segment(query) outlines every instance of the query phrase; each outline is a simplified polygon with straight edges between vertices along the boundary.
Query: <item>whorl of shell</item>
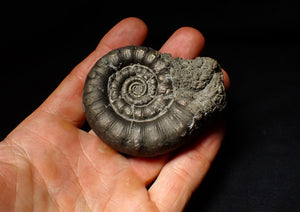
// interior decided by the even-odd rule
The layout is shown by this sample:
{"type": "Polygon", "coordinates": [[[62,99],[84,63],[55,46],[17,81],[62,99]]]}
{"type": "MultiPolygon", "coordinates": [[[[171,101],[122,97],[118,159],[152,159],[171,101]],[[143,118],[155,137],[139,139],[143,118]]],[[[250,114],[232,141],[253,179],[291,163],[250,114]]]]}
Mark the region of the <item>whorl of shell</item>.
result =
{"type": "Polygon", "coordinates": [[[185,60],[181,58],[174,58],[169,54],[159,52],[147,47],[128,46],[113,50],[98,60],[87,76],[83,93],[83,104],[87,121],[96,134],[106,143],[118,151],[129,155],[149,157],[164,154],[182,146],[185,142],[183,138],[201,126],[201,120],[205,120],[214,114],[223,110],[226,104],[226,99],[221,68],[215,60],[207,57],[198,57],[193,60],[185,60]]]}

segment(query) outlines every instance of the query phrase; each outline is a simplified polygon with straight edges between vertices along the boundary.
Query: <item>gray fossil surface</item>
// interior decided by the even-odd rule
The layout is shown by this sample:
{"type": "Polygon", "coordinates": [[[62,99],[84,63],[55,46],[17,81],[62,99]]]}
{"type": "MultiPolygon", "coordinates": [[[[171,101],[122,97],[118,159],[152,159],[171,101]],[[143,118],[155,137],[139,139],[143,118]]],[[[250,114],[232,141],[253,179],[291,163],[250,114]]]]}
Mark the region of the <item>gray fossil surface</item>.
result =
{"type": "Polygon", "coordinates": [[[188,137],[196,132],[201,131],[214,116],[226,107],[226,95],[223,83],[223,76],[220,65],[214,59],[207,57],[199,57],[192,59],[173,58],[170,54],[159,52],[147,47],[135,46],[128,46],[113,50],[98,60],[89,73],[86,80],[83,92],[83,105],[87,121],[96,134],[107,144],[118,151],[133,156],[149,157],[161,155],[172,151],[189,142],[188,137]]]}

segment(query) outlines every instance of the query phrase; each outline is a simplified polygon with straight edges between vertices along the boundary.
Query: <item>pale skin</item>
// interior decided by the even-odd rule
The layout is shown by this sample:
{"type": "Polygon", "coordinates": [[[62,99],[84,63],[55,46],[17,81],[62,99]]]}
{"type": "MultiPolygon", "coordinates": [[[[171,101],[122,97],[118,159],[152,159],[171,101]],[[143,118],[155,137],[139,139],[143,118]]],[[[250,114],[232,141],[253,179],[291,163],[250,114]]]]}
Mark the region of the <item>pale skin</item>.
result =
{"type": "MultiPolygon", "coordinates": [[[[144,22],[136,18],[127,18],[115,25],[102,39],[96,48],[88,57],[75,67],[52,94],[46,99],[44,103],[14,129],[0,144],[0,211],[143,211],[182,211],[193,192],[202,181],[220,147],[224,134],[224,124],[218,123],[191,145],[173,154],[152,158],[142,158],[126,157],[113,150],[97,137],[92,131],[86,132],[80,129],[85,120],[82,105],[82,91],[86,75],[97,60],[106,53],[113,49],[128,45],[141,45],[147,36],[147,27],[144,22]]],[[[173,33],[159,51],[171,53],[174,57],[193,58],[199,55],[203,48],[205,41],[203,36],[198,30],[188,27],[182,27],[173,33]]],[[[229,89],[229,78],[224,70],[224,86],[229,89]]]]}

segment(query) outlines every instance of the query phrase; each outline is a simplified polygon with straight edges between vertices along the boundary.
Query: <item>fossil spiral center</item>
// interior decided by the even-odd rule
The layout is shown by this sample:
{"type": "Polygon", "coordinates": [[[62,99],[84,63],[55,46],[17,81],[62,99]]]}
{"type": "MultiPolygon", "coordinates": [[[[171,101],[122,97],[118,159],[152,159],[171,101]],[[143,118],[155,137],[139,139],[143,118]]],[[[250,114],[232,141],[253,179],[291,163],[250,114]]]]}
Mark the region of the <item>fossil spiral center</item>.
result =
{"type": "Polygon", "coordinates": [[[122,86],[122,90],[121,94],[122,94],[124,99],[130,104],[140,104],[146,103],[146,98],[145,101],[141,101],[138,103],[138,99],[143,98],[144,95],[147,95],[148,87],[149,86],[147,82],[144,78],[137,76],[132,76],[125,80],[125,81],[122,86]]]}
{"type": "Polygon", "coordinates": [[[146,86],[143,84],[138,83],[140,82],[135,82],[131,84],[129,88],[129,92],[134,96],[139,97],[143,95],[146,91],[146,86]]]}
{"type": "Polygon", "coordinates": [[[116,76],[112,84],[118,83],[121,88],[120,91],[114,91],[116,92],[120,92],[118,96],[119,99],[123,99],[127,104],[137,106],[141,106],[149,103],[153,98],[155,94],[157,85],[157,80],[155,75],[152,70],[145,66],[139,65],[134,65],[125,67],[116,73],[116,76]]]}
{"type": "Polygon", "coordinates": [[[139,64],[132,64],[124,67],[110,76],[108,86],[108,94],[110,103],[115,112],[124,118],[124,119],[137,121],[141,120],[149,120],[163,113],[171,102],[173,100],[167,97],[161,98],[167,91],[172,90],[172,86],[170,83],[166,84],[161,80],[163,73],[162,72],[160,76],[147,66],[139,64]]]}

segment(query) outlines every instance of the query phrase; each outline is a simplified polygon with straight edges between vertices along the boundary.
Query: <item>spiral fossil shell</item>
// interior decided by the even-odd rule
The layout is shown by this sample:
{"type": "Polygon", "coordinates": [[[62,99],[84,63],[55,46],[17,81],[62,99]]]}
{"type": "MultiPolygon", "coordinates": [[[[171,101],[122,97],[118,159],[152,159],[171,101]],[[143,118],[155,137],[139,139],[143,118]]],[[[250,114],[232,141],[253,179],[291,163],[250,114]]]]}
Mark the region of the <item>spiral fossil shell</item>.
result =
{"type": "Polygon", "coordinates": [[[87,76],[83,92],[83,104],[87,121],[96,134],[105,142],[116,150],[129,155],[149,157],[164,154],[173,150],[186,143],[184,138],[193,132],[199,130],[202,124],[214,114],[222,111],[226,104],[226,99],[221,68],[215,60],[207,57],[198,57],[193,60],[185,60],[181,58],[173,58],[170,54],[158,52],[148,47],[128,46],[113,50],[98,60],[87,76]]]}

